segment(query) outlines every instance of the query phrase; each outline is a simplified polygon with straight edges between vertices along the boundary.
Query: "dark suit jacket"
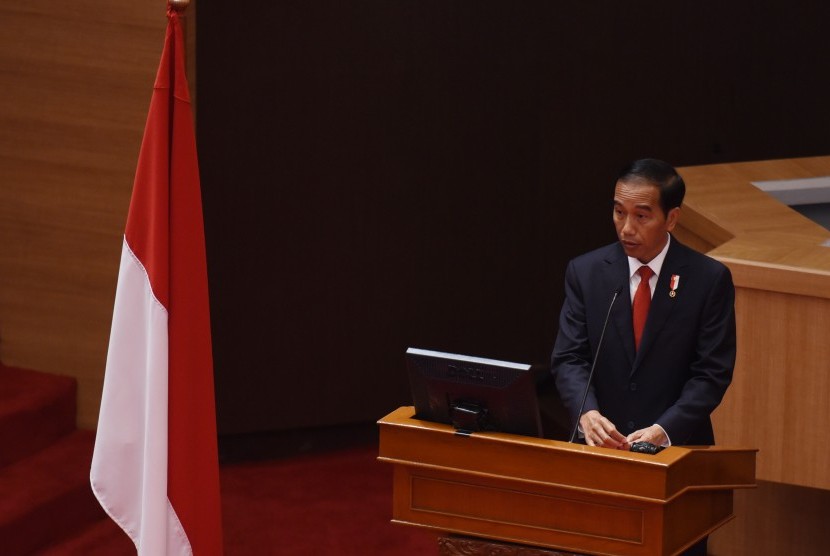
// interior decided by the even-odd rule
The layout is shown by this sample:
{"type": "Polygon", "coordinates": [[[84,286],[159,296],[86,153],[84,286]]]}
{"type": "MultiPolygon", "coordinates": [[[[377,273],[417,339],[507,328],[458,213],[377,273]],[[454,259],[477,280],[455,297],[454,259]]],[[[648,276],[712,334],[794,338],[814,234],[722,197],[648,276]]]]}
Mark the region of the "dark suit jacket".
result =
{"type": "Polygon", "coordinates": [[[569,263],[566,274],[566,298],[560,315],[559,330],[552,358],[552,369],[557,387],[574,425],[586,385],[592,361],[598,358],[591,386],[583,412],[596,409],[613,423],[624,436],[656,423],[664,427],[673,445],[702,445],[715,444],[710,415],[720,402],[732,378],[736,350],[734,303],[734,288],[729,270],[723,264],[680,244],[673,236],[655,289],[639,352],[635,350],[632,323],[628,260],[620,244],[616,243],[580,256],[569,263]],[[597,353],[601,332],[613,295],[617,290],[619,294],[613,305],[601,350],[597,353]],[[669,296],[671,275],[680,276],[675,297],[669,296]]]}

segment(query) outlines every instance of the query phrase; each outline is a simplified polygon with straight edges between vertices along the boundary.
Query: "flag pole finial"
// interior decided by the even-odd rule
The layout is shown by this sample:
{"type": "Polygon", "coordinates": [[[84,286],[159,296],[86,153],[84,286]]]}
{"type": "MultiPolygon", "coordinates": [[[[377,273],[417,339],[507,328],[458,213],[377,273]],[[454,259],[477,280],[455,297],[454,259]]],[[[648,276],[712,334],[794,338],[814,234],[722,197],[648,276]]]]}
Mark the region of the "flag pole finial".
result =
{"type": "Polygon", "coordinates": [[[186,10],[190,3],[190,0],[168,0],[168,6],[173,9],[178,13],[182,13],[186,10]]]}

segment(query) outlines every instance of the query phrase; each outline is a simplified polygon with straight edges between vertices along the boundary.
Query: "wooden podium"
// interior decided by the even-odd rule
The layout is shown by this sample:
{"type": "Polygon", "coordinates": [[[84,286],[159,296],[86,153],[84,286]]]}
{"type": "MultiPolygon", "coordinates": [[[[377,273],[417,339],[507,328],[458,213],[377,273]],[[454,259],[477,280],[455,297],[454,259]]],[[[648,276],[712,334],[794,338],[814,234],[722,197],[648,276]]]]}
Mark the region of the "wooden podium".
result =
{"type": "Polygon", "coordinates": [[[453,427],[414,419],[413,407],[402,407],[380,420],[379,460],[394,465],[393,522],[478,538],[594,555],[649,556],[677,554],[733,518],[733,489],[755,487],[755,449],[670,447],[655,456],[500,433],[457,434],[453,427]]]}

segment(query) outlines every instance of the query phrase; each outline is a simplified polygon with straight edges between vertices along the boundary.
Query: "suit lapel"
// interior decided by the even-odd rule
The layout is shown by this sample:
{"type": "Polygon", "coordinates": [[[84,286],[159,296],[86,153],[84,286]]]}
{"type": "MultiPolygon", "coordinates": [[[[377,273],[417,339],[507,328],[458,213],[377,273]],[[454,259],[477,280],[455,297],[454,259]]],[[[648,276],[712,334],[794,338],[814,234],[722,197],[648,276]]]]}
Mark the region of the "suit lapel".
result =
{"type": "Polygon", "coordinates": [[[618,338],[618,343],[623,347],[629,366],[633,365],[635,359],[634,338],[632,324],[632,313],[629,283],[629,270],[628,259],[620,246],[616,255],[606,260],[609,266],[608,276],[609,280],[608,285],[609,291],[616,291],[619,287],[619,293],[612,309],[610,317],[611,323],[618,338]]]}
{"type": "Polygon", "coordinates": [[[687,271],[687,263],[682,247],[673,237],[672,242],[666,255],[654,292],[641,342],[640,348],[637,352],[632,369],[632,374],[637,370],[643,358],[653,346],[663,328],[666,321],[670,316],[681,293],[684,283],[682,279],[687,271]],[[670,284],[672,279],[675,275],[681,278],[675,296],[670,295],[671,289],[670,284]]]}

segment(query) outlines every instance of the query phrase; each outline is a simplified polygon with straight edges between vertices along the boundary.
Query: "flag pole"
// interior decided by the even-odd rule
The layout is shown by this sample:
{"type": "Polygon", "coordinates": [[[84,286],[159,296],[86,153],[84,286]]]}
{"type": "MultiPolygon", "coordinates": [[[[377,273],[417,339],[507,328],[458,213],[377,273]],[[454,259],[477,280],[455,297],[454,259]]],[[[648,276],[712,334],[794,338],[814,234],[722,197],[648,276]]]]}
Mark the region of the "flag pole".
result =
{"type": "MultiPolygon", "coordinates": [[[[189,18],[185,12],[191,4],[191,0],[167,0],[168,8],[174,11],[178,14],[181,28],[183,42],[185,46],[184,50],[185,58],[185,71],[189,83],[195,83],[196,68],[195,63],[195,29],[189,29],[188,20],[189,18]]],[[[191,108],[194,116],[194,128],[198,126],[196,119],[197,99],[197,92],[194,86],[190,91],[191,108]]]]}
{"type": "Polygon", "coordinates": [[[185,12],[191,3],[190,0],[168,0],[168,8],[174,10],[179,15],[179,19],[181,23],[182,33],[185,45],[187,45],[187,29],[185,12]]]}
{"type": "Polygon", "coordinates": [[[168,5],[175,10],[180,13],[184,12],[190,4],[190,0],[168,0],[168,5]]]}

